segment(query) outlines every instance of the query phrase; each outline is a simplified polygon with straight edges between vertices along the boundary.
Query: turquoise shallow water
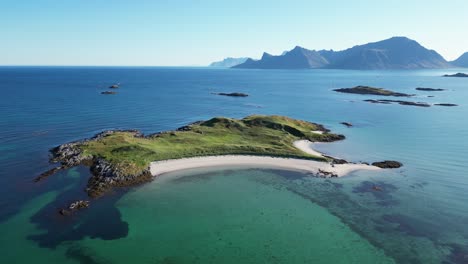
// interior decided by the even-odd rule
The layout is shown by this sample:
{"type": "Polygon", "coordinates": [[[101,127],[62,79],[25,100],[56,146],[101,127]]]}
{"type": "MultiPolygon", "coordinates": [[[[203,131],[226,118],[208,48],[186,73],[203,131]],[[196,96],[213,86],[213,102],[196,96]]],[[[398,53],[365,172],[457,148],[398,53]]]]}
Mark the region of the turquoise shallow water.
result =
{"type": "Polygon", "coordinates": [[[468,79],[440,78],[442,74],[460,71],[345,71],[329,70],[269,71],[196,68],[6,68],[0,68],[0,126],[0,188],[3,198],[0,202],[0,244],[6,253],[0,256],[5,263],[127,263],[131,260],[141,263],[389,263],[468,263],[468,176],[468,124],[464,121],[468,113],[468,79]],[[358,172],[348,177],[331,180],[310,178],[298,173],[266,170],[240,170],[192,171],[127,190],[120,190],[93,202],[92,208],[66,220],[57,215],[57,209],[75,199],[86,198],[83,189],[89,175],[88,169],[81,167],[60,173],[40,184],[32,184],[32,177],[49,168],[47,150],[57,144],[90,136],[102,130],[116,128],[136,128],[148,133],[176,128],[187,123],[216,116],[242,117],[254,113],[279,114],[321,123],[332,130],[347,135],[345,141],[317,146],[325,153],[355,161],[399,160],[406,165],[400,170],[381,172],[358,172]],[[332,88],[350,87],[356,85],[371,85],[408,93],[417,93],[416,101],[458,103],[459,107],[449,108],[440,107],[422,108],[395,105],[375,105],[361,101],[372,97],[333,93],[332,88]],[[101,96],[100,92],[115,81],[123,84],[116,96],[101,96]],[[230,98],[214,96],[211,92],[249,92],[249,98],[230,98]],[[415,87],[446,88],[443,92],[416,92],[415,87]],[[342,120],[356,125],[350,129],[340,126],[342,120]],[[382,188],[381,192],[372,191],[376,185],[382,188]]]}

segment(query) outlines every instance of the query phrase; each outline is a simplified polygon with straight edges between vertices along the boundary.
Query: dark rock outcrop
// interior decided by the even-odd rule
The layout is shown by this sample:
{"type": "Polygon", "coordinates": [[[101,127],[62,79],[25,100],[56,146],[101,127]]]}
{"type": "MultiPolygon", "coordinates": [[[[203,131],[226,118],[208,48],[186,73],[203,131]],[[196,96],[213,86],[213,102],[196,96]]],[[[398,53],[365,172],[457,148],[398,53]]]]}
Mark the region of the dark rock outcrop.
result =
{"type": "Polygon", "coordinates": [[[386,96],[405,97],[409,97],[414,95],[412,95],[403,93],[395,92],[389,90],[367,86],[363,86],[362,85],[351,88],[345,88],[335,89],[334,91],[342,93],[358,94],[365,95],[373,95],[386,96]]]}
{"type": "Polygon", "coordinates": [[[353,127],[353,124],[352,124],[348,122],[342,122],[339,124],[341,124],[347,127],[353,127]]]}
{"type": "Polygon", "coordinates": [[[427,103],[423,102],[416,102],[397,100],[390,100],[382,99],[378,100],[372,99],[368,99],[363,101],[372,103],[381,104],[388,104],[397,103],[401,105],[413,106],[424,107],[430,107],[431,105],[427,103]]]}
{"type": "Polygon", "coordinates": [[[387,169],[392,169],[399,168],[403,166],[403,164],[397,161],[383,161],[381,162],[376,162],[372,163],[372,165],[380,168],[387,169]]]}
{"type": "Polygon", "coordinates": [[[91,202],[83,200],[79,200],[70,204],[66,209],[64,208],[61,209],[60,208],[59,213],[64,216],[68,216],[72,214],[74,212],[79,210],[84,209],[89,207],[90,203],[91,202]]]}
{"type": "Polygon", "coordinates": [[[468,74],[462,73],[455,73],[457,74],[451,74],[453,75],[448,74],[442,76],[444,77],[468,77],[468,74]]]}
{"type": "Polygon", "coordinates": [[[459,106],[457,104],[447,103],[437,103],[439,104],[435,104],[433,105],[440,106],[452,107],[459,106]]]}
{"type": "Polygon", "coordinates": [[[50,161],[54,163],[60,163],[60,166],[43,173],[34,179],[37,182],[63,169],[67,169],[75,166],[82,165],[89,166],[93,176],[89,179],[86,191],[90,197],[95,197],[99,196],[113,187],[120,187],[129,186],[149,181],[152,178],[148,168],[137,175],[123,173],[121,169],[111,166],[109,163],[98,157],[88,156],[77,146],[85,142],[98,140],[113,134],[113,133],[123,131],[133,133],[135,137],[140,137],[144,136],[138,131],[134,130],[112,130],[102,132],[89,139],[63,144],[50,150],[52,155],[50,161]]]}
{"type": "Polygon", "coordinates": [[[116,89],[120,87],[120,84],[114,84],[110,86],[109,87],[109,88],[114,89],[116,89]]]}
{"type": "Polygon", "coordinates": [[[418,87],[420,88],[416,88],[416,90],[421,91],[445,91],[445,89],[433,88],[422,88],[418,87]]]}
{"type": "Polygon", "coordinates": [[[248,97],[249,95],[244,93],[234,92],[232,93],[216,93],[214,94],[224,96],[235,97],[248,97]]]}
{"type": "Polygon", "coordinates": [[[101,92],[101,94],[106,95],[110,95],[117,94],[117,92],[113,91],[105,91],[101,92]]]}

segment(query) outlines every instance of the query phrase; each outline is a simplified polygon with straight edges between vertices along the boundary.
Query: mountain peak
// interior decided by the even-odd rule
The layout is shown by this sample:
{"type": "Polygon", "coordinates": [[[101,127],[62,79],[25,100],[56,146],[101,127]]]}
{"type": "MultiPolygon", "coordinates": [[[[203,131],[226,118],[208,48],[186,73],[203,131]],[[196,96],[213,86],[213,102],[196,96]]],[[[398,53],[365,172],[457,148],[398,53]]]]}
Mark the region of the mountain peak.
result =
{"type": "Polygon", "coordinates": [[[456,66],[459,67],[467,67],[468,69],[468,52],[467,52],[463,54],[459,57],[459,58],[452,62],[451,63],[456,66]]]}
{"type": "Polygon", "coordinates": [[[266,52],[264,52],[261,59],[263,60],[264,59],[271,57],[272,57],[274,56],[266,52]]]}

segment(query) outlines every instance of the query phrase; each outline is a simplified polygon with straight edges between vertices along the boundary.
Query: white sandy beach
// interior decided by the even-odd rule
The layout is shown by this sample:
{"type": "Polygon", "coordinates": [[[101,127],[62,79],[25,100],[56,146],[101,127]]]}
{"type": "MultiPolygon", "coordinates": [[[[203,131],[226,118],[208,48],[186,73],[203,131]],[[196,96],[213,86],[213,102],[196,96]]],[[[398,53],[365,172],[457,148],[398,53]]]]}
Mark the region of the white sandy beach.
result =
{"type": "MultiPolygon", "coordinates": [[[[345,164],[335,165],[325,162],[288,158],[283,158],[259,156],[235,155],[228,155],[224,156],[216,156],[198,157],[152,162],[150,166],[150,171],[153,176],[158,176],[166,173],[191,169],[211,167],[233,167],[238,166],[244,168],[271,168],[284,169],[316,174],[321,170],[333,173],[340,177],[344,176],[354,171],[361,170],[379,170],[380,168],[373,166],[362,164],[345,164]]],[[[322,156],[322,154],[310,148],[312,142],[300,140],[294,143],[295,146],[307,153],[322,156]]]]}
{"type": "Polygon", "coordinates": [[[308,140],[298,140],[293,143],[295,147],[306,153],[316,156],[321,157],[323,157],[323,154],[313,149],[313,145],[314,143],[308,140]]]}

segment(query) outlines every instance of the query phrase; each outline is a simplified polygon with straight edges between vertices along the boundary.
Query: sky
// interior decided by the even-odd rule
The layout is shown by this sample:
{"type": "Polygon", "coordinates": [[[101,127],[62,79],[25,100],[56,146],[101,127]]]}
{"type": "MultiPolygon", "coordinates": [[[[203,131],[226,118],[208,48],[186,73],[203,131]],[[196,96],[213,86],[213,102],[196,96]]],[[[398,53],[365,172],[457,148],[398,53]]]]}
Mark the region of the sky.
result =
{"type": "Polygon", "coordinates": [[[382,40],[395,36],[405,36],[417,41],[426,47],[437,51],[448,60],[455,59],[468,50],[468,35],[466,29],[468,22],[468,0],[427,1],[413,0],[358,0],[348,1],[328,0],[324,1],[304,0],[238,0],[234,1],[212,0],[126,0],[0,0],[0,65],[99,65],[122,66],[200,66],[228,57],[246,57],[259,58],[264,51],[273,54],[279,54],[298,45],[310,49],[328,49],[341,50],[360,44],[382,40]]]}

